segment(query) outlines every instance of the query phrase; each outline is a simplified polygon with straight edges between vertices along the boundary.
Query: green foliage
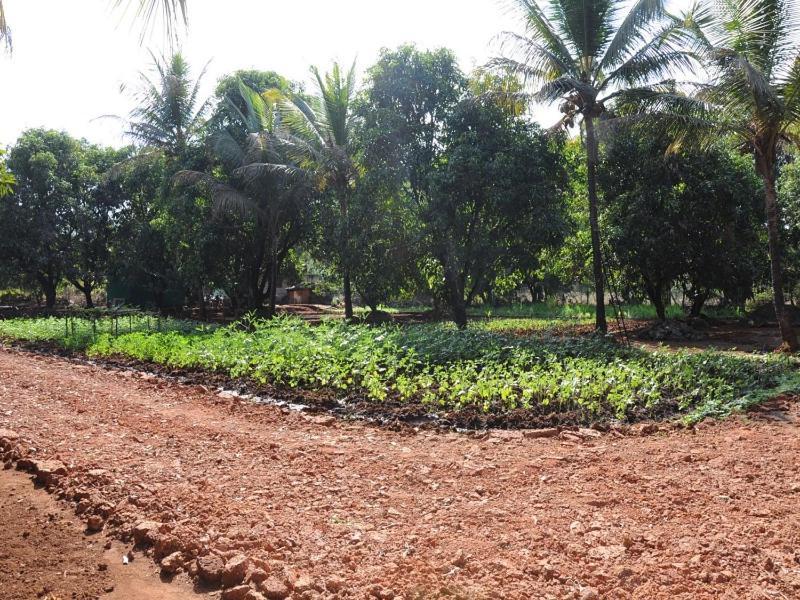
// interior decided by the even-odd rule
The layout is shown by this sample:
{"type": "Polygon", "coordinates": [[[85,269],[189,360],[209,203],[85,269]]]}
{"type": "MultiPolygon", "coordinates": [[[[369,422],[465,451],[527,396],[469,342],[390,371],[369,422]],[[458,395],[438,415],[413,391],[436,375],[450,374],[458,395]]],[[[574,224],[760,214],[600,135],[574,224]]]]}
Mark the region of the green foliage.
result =
{"type": "Polygon", "coordinates": [[[10,195],[13,191],[13,188],[15,181],[13,174],[9,172],[4,159],[5,151],[0,149],[0,198],[10,195]]]}
{"type": "Polygon", "coordinates": [[[13,194],[0,200],[0,259],[30,287],[44,290],[49,307],[55,302],[56,289],[64,277],[89,292],[104,279],[107,266],[112,216],[119,206],[120,198],[106,181],[105,174],[111,165],[125,156],[127,152],[100,148],[61,132],[38,129],[25,131],[10,152],[8,165],[17,181],[13,194]]]}
{"type": "Polygon", "coordinates": [[[95,332],[88,322],[77,329],[58,319],[0,321],[0,337],[53,342],[97,356],[118,355],[175,367],[198,368],[290,388],[324,389],[377,402],[420,400],[435,409],[475,408],[489,413],[523,408],[543,412],[577,411],[588,418],[605,417],[627,419],[680,412],[690,417],[722,415],[768,394],[767,390],[800,386],[796,362],[784,356],[736,356],[718,352],[647,352],[619,346],[602,338],[531,338],[505,335],[474,329],[458,330],[442,325],[374,328],[328,322],[315,327],[295,318],[247,321],[245,325],[208,330],[186,322],[162,321],[158,332],[153,318],[139,318],[126,328],[124,318],[116,331],[108,320],[99,323],[95,332]]]}
{"type": "Polygon", "coordinates": [[[714,293],[721,293],[729,303],[743,307],[764,267],[758,230],[763,216],[759,200],[760,186],[751,164],[722,141],[704,153],[689,149],[667,154],[668,141],[643,128],[618,130],[606,145],[600,180],[605,192],[602,220],[610,246],[620,263],[621,274],[628,292],[640,285],[661,314],[667,297],[674,284],[680,284],[692,302],[694,315],[698,315],[706,300],[714,293]]]}
{"type": "Polygon", "coordinates": [[[800,164],[799,157],[796,153],[789,156],[789,163],[782,168],[781,172],[779,192],[781,209],[784,222],[784,246],[787,258],[785,275],[787,287],[790,291],[790,299],[796,303],[800,297],[800,164]]]}
{"type": "MultiPolygon", "coordinates": [[[[445,50],[424,52],[407,45],[392,52],[386,50],[371,71],[361,108],[365,123],[362,133],[364,165],[369,170],[379,173],[387,192],[409,206],[419,224],[419,240],[428,256],[439,264],[432,272],[440,272],[439,292],[452,309],[454,321],[460,326],[466,325],[465,307],[501,280],[535,259],[540,249],[559,243],[565,226],[560,195],[565,183],[559,160],[560,140],[551,141],[541,131],[518,118],[515,110],[491,96],[473,95],[452,54],[445,50]]],[[[478,91],[493,83],[483,78],[473,83],[478,91]]]]}

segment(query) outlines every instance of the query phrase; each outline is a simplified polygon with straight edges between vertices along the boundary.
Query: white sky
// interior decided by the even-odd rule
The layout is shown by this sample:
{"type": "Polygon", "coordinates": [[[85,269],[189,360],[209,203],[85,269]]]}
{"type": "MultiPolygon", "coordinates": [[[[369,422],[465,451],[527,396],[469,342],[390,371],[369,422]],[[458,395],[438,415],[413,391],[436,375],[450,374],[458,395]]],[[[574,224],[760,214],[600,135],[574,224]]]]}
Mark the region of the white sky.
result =
{"type": "MultiPolygon", "coordinates": [[[[455,51],[465,71],[483,63],[498,50],[493,40],[499,32],[517,27],[503,0],[301,0],[290,2],[274,0],[189,0],[189,27],[182,35],[182,50],[196,73],[211,59],[204,85],[204,97],[211,94],[218,77],[238,69],[274,70],[293,80],[307,81],[310,64],[327,67],[334,58],[348,65],[357,56],[360,69],[368,68],[376,59],[379,49],[413,41],[421,48],[449,47],[455,51]]],[[[4,0],[7,18],[13,32],[14,48],[13,56],[0,56],[0,147],[12,144],[22,130],[33,127],[61,129],[95,143],[118,145],[124,142],[118,121],[96,118],[110,114],[126,116],[133,106],[129,93],[120,93],[120,84],[136,84],[139,71],[150,69],[149,48],[159,55],[164,49],[164,36],[156,32],[140,43],[140,27],[111,9],[112,0],[4,0]]],[[[550,109],[539,116],[544,125],[551,125],[557,117],[550,109]]]]}

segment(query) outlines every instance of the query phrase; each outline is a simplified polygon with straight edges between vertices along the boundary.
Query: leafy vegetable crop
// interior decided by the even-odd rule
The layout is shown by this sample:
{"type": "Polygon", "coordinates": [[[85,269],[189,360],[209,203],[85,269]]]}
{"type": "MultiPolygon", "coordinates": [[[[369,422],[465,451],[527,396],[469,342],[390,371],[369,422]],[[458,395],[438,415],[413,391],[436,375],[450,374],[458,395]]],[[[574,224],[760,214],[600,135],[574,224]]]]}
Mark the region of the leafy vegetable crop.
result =
{"type": "Polygon", "coordinates": [[[710,351],[700,353],[639,350],[620,346],[603,338],[520,337],[479,329],[458,330],[442,324],[374,328],[329,321],[315,327],[295,318],[250,320],[228,327],[212,328],[182,321],[136,317],[115,326],[104,319],[94,324],[78,320],[71,325],[62,319],[23,319],[0,321],[0,337],[33,341],[48,341],[95,356],[121,356],[177,367],[199,368],[284,387],[313,390],[328,389],[342,396],[356,396],[375,401],[420,401],[436,409],[476,408],[489,413],[526,408],[546,413],[580,411],[595,417],[606,416],[624,419],[681,412],[692,418],[723,415],[785,390],[800,388],[797,360],[783,356],[749,356],[710,351]]]}

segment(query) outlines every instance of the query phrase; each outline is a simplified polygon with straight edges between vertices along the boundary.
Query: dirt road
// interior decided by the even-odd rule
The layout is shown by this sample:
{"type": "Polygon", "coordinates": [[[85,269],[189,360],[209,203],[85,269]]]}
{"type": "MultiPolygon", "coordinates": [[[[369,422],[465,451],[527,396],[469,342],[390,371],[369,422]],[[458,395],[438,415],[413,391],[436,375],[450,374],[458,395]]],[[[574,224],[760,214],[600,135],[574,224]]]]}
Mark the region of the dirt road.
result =
{"type": "Polygon", "coordinates": [[[37,460],[54,459],[66,465],[67,475],[53,475],[49,487],[87,515],[107,516],[103,530],[129,542],[134,534],[155,558],[165,557],[202,579],[227,578],[232,586],[244,577],[254,591],[236,588],[246,598],[434,598],[800,598],[800,411],[797,402],[786,400],[757,416],[686,430],[661,431],[649,436],[586,435],[537,439],[512,431],[477,436],[453,433],[391,431],[239,401],[200,387],[181,386],[149,376],[74,364],[64,360],[0,350],[0,427],[20,434],[19,445],[37,460]]]}

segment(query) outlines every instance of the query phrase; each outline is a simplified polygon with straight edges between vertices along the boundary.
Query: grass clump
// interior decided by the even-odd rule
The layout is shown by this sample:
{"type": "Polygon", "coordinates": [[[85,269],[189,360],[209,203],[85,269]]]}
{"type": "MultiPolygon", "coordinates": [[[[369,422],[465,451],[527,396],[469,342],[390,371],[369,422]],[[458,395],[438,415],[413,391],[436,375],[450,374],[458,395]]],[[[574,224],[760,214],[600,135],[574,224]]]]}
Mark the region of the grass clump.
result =
{"type": "Polygon", "coordinates": [[[84,326],[73,331],[58,319],[25,319],[0,321],[0,336],[33,341],[47,341],[96,356],[122,356],[175,367],[204,369],[287,388],[312,390],[327,389],[342,395],[380,402],[388,400],[422,402],[434,409],[453,410],[468,408],[491,413],[523,408],[541,413],[576,411],[590,418],[605,417],[628,419],[681,412],[691,418],[724,415],[767,397],[773,390],[800,389],[797,360],[783,356],[744,356],[712,351],[699,353],[638,350],[621,346],[603,338],[523,337],[477,328],[460,331],[442,324],[374,328],[329,321],[315,327],[291,316],[269,320],[251,320],[233,326],[211,329],[184,322],[162,322],[155,331],[152,322],[139,321],[119,330],[103,322],[90,331],[84,326]]]}

